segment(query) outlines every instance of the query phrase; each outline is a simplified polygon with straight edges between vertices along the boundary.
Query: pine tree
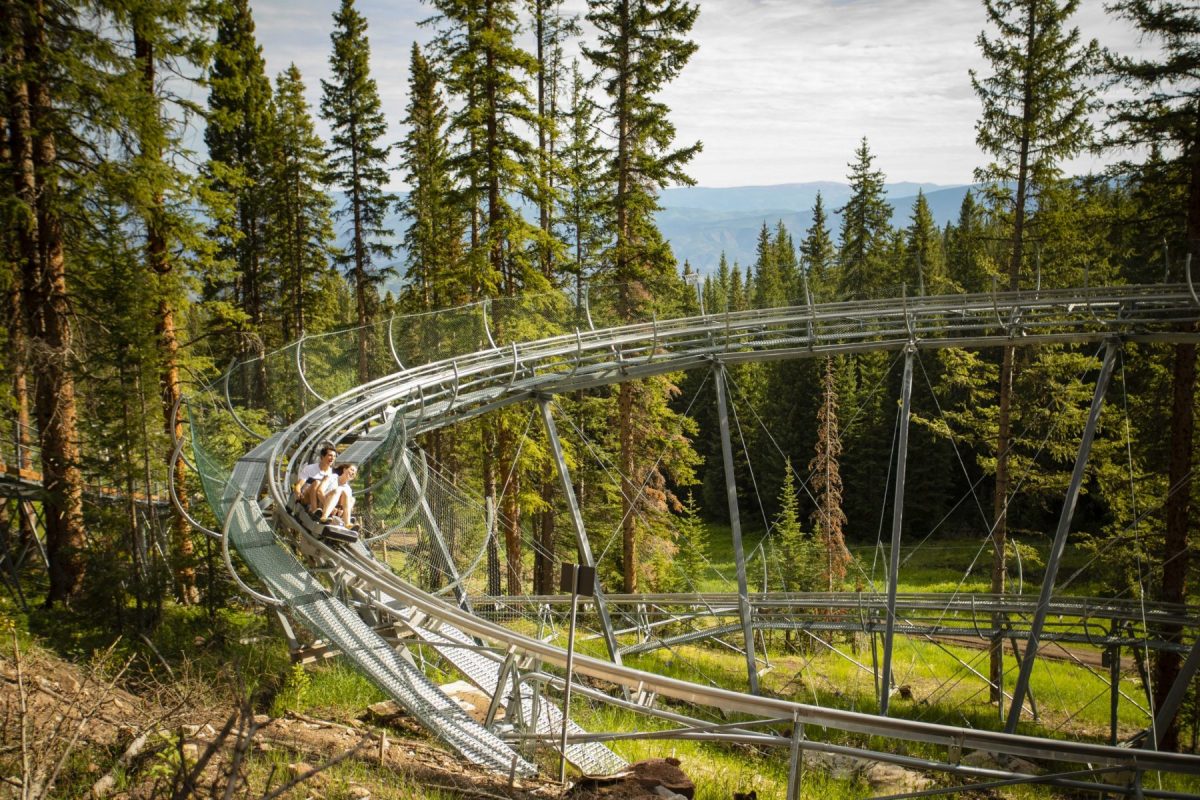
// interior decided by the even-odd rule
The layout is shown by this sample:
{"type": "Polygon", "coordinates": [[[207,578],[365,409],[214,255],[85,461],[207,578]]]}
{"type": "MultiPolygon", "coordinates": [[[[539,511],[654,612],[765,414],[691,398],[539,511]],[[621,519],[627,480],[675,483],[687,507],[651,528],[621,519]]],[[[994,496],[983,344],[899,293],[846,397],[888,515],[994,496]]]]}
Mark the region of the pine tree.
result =
{"type": "Polygon", "coordinates": [[[964,195],[956,223],[950,227],[947,233],[946,260],[950,280],[965,291],[970,293],[987,291],[991,288],[990,277],[993,271],[992,262],[988,255],[985,239],[988,229],[983,207],[975,201],[974,191],[968,190],[964,195]]]}
{"type": "Polygon", "coordinates": [[[471,300],[471,286],[456,269],[462,256],[462,239],[466,226],[462,210],[452,201],[456,189],[450,170],[450,154],[446,136],[448,116],[435,71],[415,42],[411,52],[409,104],[405,121],[409,130],[401,144],[401,168],[410,192],[397,206],[409,224],[404,238],[407,261],[405,299],[407,309],[425,311],[460,304],[471,300]]]}
{"type": "Polygon", "coordinates": [[[564,243],[554,236],[555,216],[560,198],[564,167],[558,152],[561,116],[560,97],[565,81],[564,45],[571,37],[579,34],[579,26],[575,17],[563,15],[562,0],[531,0],[536,65],[535,69],[537,125],[536,169],[534,195],[539,217],[538,234],[534,247],[539,268],[548,281],[554,282],[565,255],[564,243]]]}
{"type": "MultiPolygon", "coordinates": [[[[1139,0],[1121,0],[1113,5],[1118,15],[1134,24],[1143,38],[1160,43],[1161,52],[1158,60],[1111,57],[1107,68],[1132,91],[1112,108],[1113,142],[1119,146],[1149,146],[1155,151],[1172,150],[1179,153],[1175,184],[1183,187],[1184,248],[1195,264],[1200,264],[1200,91],[1196,79],[1196,65],[1200,63],[1200,13],[1193,4],[1139,0]]],[[[1187,584],[1191,498],[1192,450],[1195,422],[1196,345],[1180,344],[1174,347],[1168,484],[1172,489],[1166,500],[1166,522],[1162,556],[1164,566],[1159,599],[1168,602],[1183,602],[1187,595],[1187,584]]],[[[1180,655],[1163,651],[1156,660],[1154,682],[1157,703],[1161,703],[1180,672],[1180,655]]],[[[1174,721],[1162,735],[1162,748],[1178,748],[1178,724],[1174,721]]],[[[1182,635],[1177,627],[1164,631],[1164,637],[1177,641],[1182,635]]],[[[1156,168],[1152,157],[1141,171],[1156,168]]]]}
{"type": "Polygon", "coordinates": [[[935,223],[923,192],[919,189],[912,211],[911,224],[905,232],[905,254],[906,258],[902,279],[911,294],[944,294],[953,291],[946,269],[941,233],[935,223]]]}
{"type": "Polygon", "coordinates": [[[814,302],[823,302],[833,299],[836,288],[833,283],[836,253],[828,227],[828,223],[821,195],[818,191],[812,213],[812,222],[800,247],[801,268],[804,273],[809,294],[814,302]]]}
{"type": "Polygon", "coordinates": [[[827,357],[822,388],[822,402],[817,415],[817,438],[812,459],[809,463],[810,480],[816,504],[811,516],[818,544],[822,578],[828,591],[834,591],[839,587],[851,562],[851,556],[845,545],[843,533],[846,517],[842,509],[842,483],[839,464],[842,448],[838,427],[838,400],[832,359],[827,357]]]}
{"type": "MultiPolygon", "coordinates": [[[[207,50],[202,31],[212,20],[210,7],[196,7],[187,0],[139,0],[128,7],[136,68],[140,73],[142,93],[133,122],[137,133],[138,151],[131,167],[137,179],[130,182],[132,204],[138,209],[145,231],[145,261],[157,294],[154,335],[159,351],[162,416],[167,440],[159,444],[165,461],[169,460],[175,440],[183,436],[181,361],[177,311],[186,305],[190,283],[189,266],[192,273],[207,273],[212,262],[212,246],[190,209],[202,202],[204,191],[197,177],[176,165],[180,158],[189,156],[184,143],[184,130],[179,120],[187,115],[187,103],[172,102],[160,74],[179,74],[202,65],[207,50]]],[[[198,602],[191,526],[182,514],[175,514],[172,527],[175,552],[175,583],[182,603],[198,602]]],[[[186,511],[189,502],[184,467],[181,459],[175,463],[173,477],[179,501],[186,511]]]]}
{"type": "Polygon", "coordinates": [[[779,264],[776,244],[765,222],[760,229],[756,253],[756,262],[755,267],[758,278],[755,288],[754,306],[758,308],[772,308],[786,305],[787,293],[785,281],[779,264]]]}
{"type": "Polygon", "coordinates": [[[788,592],[814,591],[816,575],[813,565],[821,563],[813,549],[811,538],[803,530],[800,521],[799,499],[795,473],[789,457],[784,462],[783,480],[778,499],[780,510],[775,516],[772,534],[778,552],[782,581],[782,590],[788,592]]]}
{"type": "Polygon", "coordinates": [[[269,201],[266,251],[281,282],[279,319],[283,341],[295,341],[303,332],[314,330],[309,310],[320,304],[319,280],[329,267],[333,236],[331,213],[333,204],[323,186],[327,171],[324,143],[316,133],[310,111],[304,96],[305,88],[299,69],[292,64],[277,76],[271,132],[272,152],[264,177],[265,194],[269,201]]]}
{"type": "MultiPolygon", "coordinates": [[[[1059,178],[1059,163],[1081,151],[1092,134],[1088,118],[1094,92],[1084,84],[1098,52],[1095,41],[1081,47],[1078,29],[1066,30],[1064,26],[1078,6],[1078,0],[1066,0],[1061,5],[1055,0],[984,0],[989,22],[996,30],[995,39],[982,32],[976,41],[994,73],[982,79],[972,70],[972,85],[983,106],[977,128],[977,144],[995,160],[976,172],[976,179],[990,184],[992,197],[1011,222],[1011,248],[1008,263],[1008,289],[1018,290],[1023,262],[1027,204],[1045,187],[1059,178]]],[[[1008,463],[1014,360],[1013,347],[1005,346],[1002,356],[995,472],[992,593],[1003,593],[1005,586],[1005,563],[1009,477],[1008,463]]],[[[998,633],[992,640],[990,673],[992,701],[999,701],[1003,667],[1003,642],[998,633]]]]}
{"type": "MultiPolygon", "coordinates": [[[[239,347],[259,356],[266,352],[262,338],[265,329],[267,309],[273,292],[271,281],[263,263],[263,241],[267,206],[264,195],[264,170],[270,159],[269,133],[271,90],[249,5],[248,0],[226,0],[220,7],[213,63],[210,70],[207,125],[204,136],[210,158],[205,168],[216,191],[230,196],[235,210],[229,226],[217,224],[214,232],[219,242],[219,257],[233,263],[234,279],[232,287],[210,286],[210,295],[224,296],[231,304],[227,317],[242,328],[243,340],[239,347]]],[[[251,403],[259,405],[266,401],[266,375],[259,369],[253,373],[248,391],[251,403]]]]}
{"type": "MultiPolygon", "coordinates": [[[[668,116],[668,107],[655,97],[679,74],[698,45],[686,38],[699,14],[696,6],[675,0],[589,0],[588,20],[597,28],[596,46],[583,48],[586,56],[595,66],[609,100],[608,111],[616,143],[607,177],[614,188],[609,219],[615,239],[607,259],[612,266],[605,277],[619,285],[616,312],[623,321],[644,318],[656,299],[667,299],[681,291],[669,246],[662,238],[654,222],[658,190],[669,182],[692,183],[683,168],[701,148],[700,142],[674,149],[675,129],[668,116]]],[[[659,380],[642,384],[621,382],[618,392],[617,422],[620,452],[624,591],[633,592],[637,587],[637,514],[633,513],[644,474],[656,468],[640,462],[643,440],[671,422],[650,416],[647,410],[665,405],[662,399],[672,388],[659,380]]]]}
{"type": "Polygon", "coordinates": [[[610,241],[603,223],[603,205],[609,189],[603,178],[603,163],[605,152],[600,145],[596,107],[589,94],[587,81],[577,61],[572,64],[570,100],[567,116],[567,138],[561,153],[564,170],[559,218],[560,234],[569,245],[568,272],[574,277],[576,300],[581,303],[585,284],[600,266],[601,254],[610,241]]]}
{"type": "Polygon", "coordinates": [[[841,239],[838,260],[839,264],[838,295],[845,299],[861,299],[873,296],[888,286],[891,278],[886,274],[885,255],[890,229],[891,208],[886,201],[883,172],[873,168],[874,157],[864,136],[855,154],[855,160],[849,164],[850,172],[848,179],[851,195],[845,206],[838,210],[842,217],[841,239]]]}
{"type": "Polygon", "coordinates": [[[675,518],[675,554],[666,588],[671,591],[700,591],[702,579],[708,570],[707,539],[707,531],[690,489],[682,506],[682,513],[675,518]]]}
{"type": "Polygon", "coordinates": [[[386,211],[394,199],[382,190],[388,180],[387,160],[390,147],[379,142],[388,132],[375,81],[370,75],[370,54],[366,19],[354,8],[354,0],[342,0],[339,10],[334,15],[335,28],[331,36],[333,50],[330,59],[330,70],[335,79],[322,82],[321,115],[330,123],[329,182],[345,194],[345,201],[335,216],[346,221],[350,241],[347,251],[336,259],[354,285],[358,331],[357,372],[360,383],[370,379],[370,326],[378,307],[377,286],[394,270],[380,261],[393,257],[395,247],[386,241],[393,233],[385,227],[386,211]]]}

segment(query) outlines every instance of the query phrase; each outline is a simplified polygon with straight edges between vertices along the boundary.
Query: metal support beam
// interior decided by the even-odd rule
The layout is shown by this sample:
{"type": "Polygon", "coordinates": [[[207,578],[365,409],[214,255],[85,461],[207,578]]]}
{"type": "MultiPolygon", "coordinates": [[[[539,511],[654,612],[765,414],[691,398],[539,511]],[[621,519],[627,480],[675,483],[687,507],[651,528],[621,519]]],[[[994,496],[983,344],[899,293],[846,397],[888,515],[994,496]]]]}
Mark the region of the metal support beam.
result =
{"type": "MultiPolygon", "coordinates": [[[[1175,717],[1184,698],[1188,687],[1200,666],[1200,637],[1197,637],[1187,657],[1161,706],[1157,710],[1154,721],[1153,733],[1154,745],[1153,749],[1157,750],[1168,728],[1175,717]]],[[[1146,736],[1146,742],[1148,747],[1151,736],[1146,736]]]]}
{"type": "MultiPolygon", "coordinates": [[[[456,599],[460,608],[468,612],[472,611],[467,591],[463,585],[452,556],[447,546],[438,523],[429,504],[426,492],[418,492],[418,506],[433,545],[434,550],[444,563],[445,569],[453,585],[456,599]]],[[[416,472],[411,463],[410,452],[406,446],[402,451],[403,468],[416,486],[416,472]]]]}
{"type": "MultiPolygon", "coordinates": [[[[539,404],[543,421],[575,534],[579,563],[585,566],[596,566],[572,482],[550,406],[550,398],[541,398],[539,404]]],[[[610,658],[614,663],[621,664],[621,657],[609,613],[607,601],[598,584],[593,598],[610,658]]]]}
{"type": "Polygon", "coordinates": [[[893,515],[889,564],[886,615],[883,649],[882,673],[879,690],[879,707],[881,715],[887,716],[890,698],[894,631],[896,616],[895,612],[898,578],[901,532],[903,516],[909,423],[911,406],[911,393],[915,348],[911,343],[905,350],[905,363],[901,388],[900,426],[896,462],[896,479],[893,502],[893,515]]]}
{"type": "Polygon", "coordinates": [[[714,372],[727,497],[732,535],[737,576],[739,615],[741,619],[750,693],[759,694],[751,609],[748,596],[748,584],[737,497],[737,492],[729,425],[725,381],[725,368],[719,361],[714,364],[714,372]]]}
{"type": "Polygon", "coordinates": [[[1048,559],[1041,589],[1020,667],[1005,728],[1008,733],[1015,732],[1029,685],[1032,669],[1035,664],[1040,637],[1046,620],[1057,574],[1066,543],[1107,388],[1113,371],[1119,344],[1115,339],[1109,339],[1105,346],[1103,361],[1073,471],[1048,559]]]}

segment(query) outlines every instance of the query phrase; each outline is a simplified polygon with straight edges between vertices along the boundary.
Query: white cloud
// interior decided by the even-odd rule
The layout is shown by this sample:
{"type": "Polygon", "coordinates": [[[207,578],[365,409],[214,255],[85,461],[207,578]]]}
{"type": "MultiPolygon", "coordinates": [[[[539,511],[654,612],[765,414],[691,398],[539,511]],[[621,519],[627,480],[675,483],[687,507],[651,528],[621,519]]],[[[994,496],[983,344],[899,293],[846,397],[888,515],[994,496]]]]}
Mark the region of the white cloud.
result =
{"type": "MultiPolygon", "coordinates": [[[[689,170],[701,185],[721,186],[843,179],[855,146],[864,134],[889,180],[965,183],[984,158],[974,145],[974,124],[980,110],[967,76],[971,67],[987,73],[974,41],[986,22],[981,0],[702,0],[700,16],[692,36],[700,48],[677,80],[664,93],[683,144],[700,139],[706,145],[689,170]]],[[[337,0],[270,0],[253,4],[260,37],[272,76],[295,60],[304,75],[311,104],[319,105],[320,78],[328,78],[329,33],[337,0]]],[[[416,23],[434,14],[429,6],[410,0],[361,0],[357,7],[368,18],[373,70],[395,142],[406,102],[408,57],[412,41],[427,42],[433,33],[416,23]]],[[[1084,36],[1125,52],[1138,47],[1137,36],[1125,23],[1107,17],[1099,0],[1084,0],[1076,21],[1084,36]]],[[[583,0],[569,0],[566,8],[579,14],[587,8],[583,0]]],[[[1096,165],[1085,158],[1072,166],[1085,170],[1096,165]]]]}

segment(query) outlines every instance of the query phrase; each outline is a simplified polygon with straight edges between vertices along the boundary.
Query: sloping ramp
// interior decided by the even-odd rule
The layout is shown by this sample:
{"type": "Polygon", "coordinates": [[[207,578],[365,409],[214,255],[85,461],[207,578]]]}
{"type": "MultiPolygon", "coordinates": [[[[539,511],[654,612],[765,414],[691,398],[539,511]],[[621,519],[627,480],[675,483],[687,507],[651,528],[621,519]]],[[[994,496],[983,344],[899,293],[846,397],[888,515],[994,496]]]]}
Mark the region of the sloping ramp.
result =
{"type": "Polygon", "coordinates": [[[536,767],[513,751],[507,744],[475,721],[413,665],[407,662],[353,611],[331,595],[290,552],[281,547],[256,502],[246,498],[256,496],[265,471],[254,468],[261,455],[257,454],[234,475],[245,479],[237,488],[243,492],[232,503],[225,535],[254,573],[268,586],[275,597],[285,603],[294,616],[322,638],[341,650],[365,675],[442,740],[472,762],[499,772],[513,771],[520,776],[536,775],[536,767]]]}
{"type": "MultiPolygon", "coordinates": [[[[436,623],[435,630],[419,625],[409,625],[415,635],[431,645],[444,657],[452,663],[474,684],[486,694],[494,694],[498,688],[501,665],[467,648],[474,644],[469,636],[448,623],[436,623]]],[[[566,745],[566,759],[582,772],[589,775],[612,775],[625,769],[629,764],[601,742],[585,742],[566,745]]],[[[559,734],[562,729],[562,712],[558,706],[548,702],[536,703],[537,712],[536,731],[540,734],[559,734]]],[[[531,720],[534,716],[535,702],[534,693],[527,683],[520,685],[520,700],[522,719],[531,720]]],[[[568,735],[585,734],[585,730],[572,720],[567,720],[568,735]]],[[[511,697],[512,675],[506,676],[502,696],[511,697]]]]}
{"type": "MultiPolygon", "coordinates": [[[[474,685],[487,695],[495,695],[500,683],[502,664],[481,654],[475,647],[476,643],[470,636],[449,623],[422,618],[414,609],[384,594],[383,601],[417,638],[428,644],[461,672],[474,685]]],[[[604,744],[595,741],[568,744],[566,750],[567,761],[586,775],[612,775],[624,770],[629,764],[604,744]]],[[[519,688],[521,718],[527,722],[533,719],[536,705],[536,733],[559,735],[562,730],[562,710],[550,702],[535,703],[534,691],[527,683],[520,683],[519,688]]],[[[343,549],[371,567],[384,568],[365,545],[360,542],[343,549]]],[[[513,678],[511,674],[504,677],[502,698],[511,698],[513,678]]],[[[568,719],[567,728],[569,736],[585,734],[586,730],[573,721],[568,719]]]]}

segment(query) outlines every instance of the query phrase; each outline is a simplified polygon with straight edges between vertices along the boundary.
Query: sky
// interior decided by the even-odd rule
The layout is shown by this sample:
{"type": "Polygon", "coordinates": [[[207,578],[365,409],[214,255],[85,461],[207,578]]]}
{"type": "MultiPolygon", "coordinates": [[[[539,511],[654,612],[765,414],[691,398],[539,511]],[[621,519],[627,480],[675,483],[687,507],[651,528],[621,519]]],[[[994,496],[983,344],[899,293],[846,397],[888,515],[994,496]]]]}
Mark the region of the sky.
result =
{"type": "MultiPolygon", "coordinates": [[[[660,96],[671,109],[680,144],[703,141],[703,149],[688,170],[700,186],[720,187],[845,180],[849,160],[864,135],[887,180],[955,185],[971,182],[972,170],[986,161],[973,140],[980,105],[970,85],[969,69],[989,74],[975,41],[987,22],[981,0],[699,0],[700,14],[691,37],[700,47],[681,74],[660,96]]],[[[271,78],[293,62],[302,70],[314,116],[319,105],[321,79],[328,79],[329,35],[338,0],[251,0],[259,38],[271,78]]],[[[402,138],[411,45],[429,41],[433,31],[418,24],[434,14],[430,7],[414,0],[358,0],[357,7],[368,19],[372,76],[377,80],[392,142],[402,138]]],[[[1141,48],[1135,30],[1105,14],[1101,0],[1083,0],[1073,22],[1084,36],[1125,54],[1141,48]]],[[[1073,173],[1095,170],[1104,161],[1085,156],[1066,166],[1073,173]]],[[[567,0],[566,10],[583,16],[585,0],[567,0]]],[[[329,128],[318,118],[318,131],[327,138],[329,128]]]]}

